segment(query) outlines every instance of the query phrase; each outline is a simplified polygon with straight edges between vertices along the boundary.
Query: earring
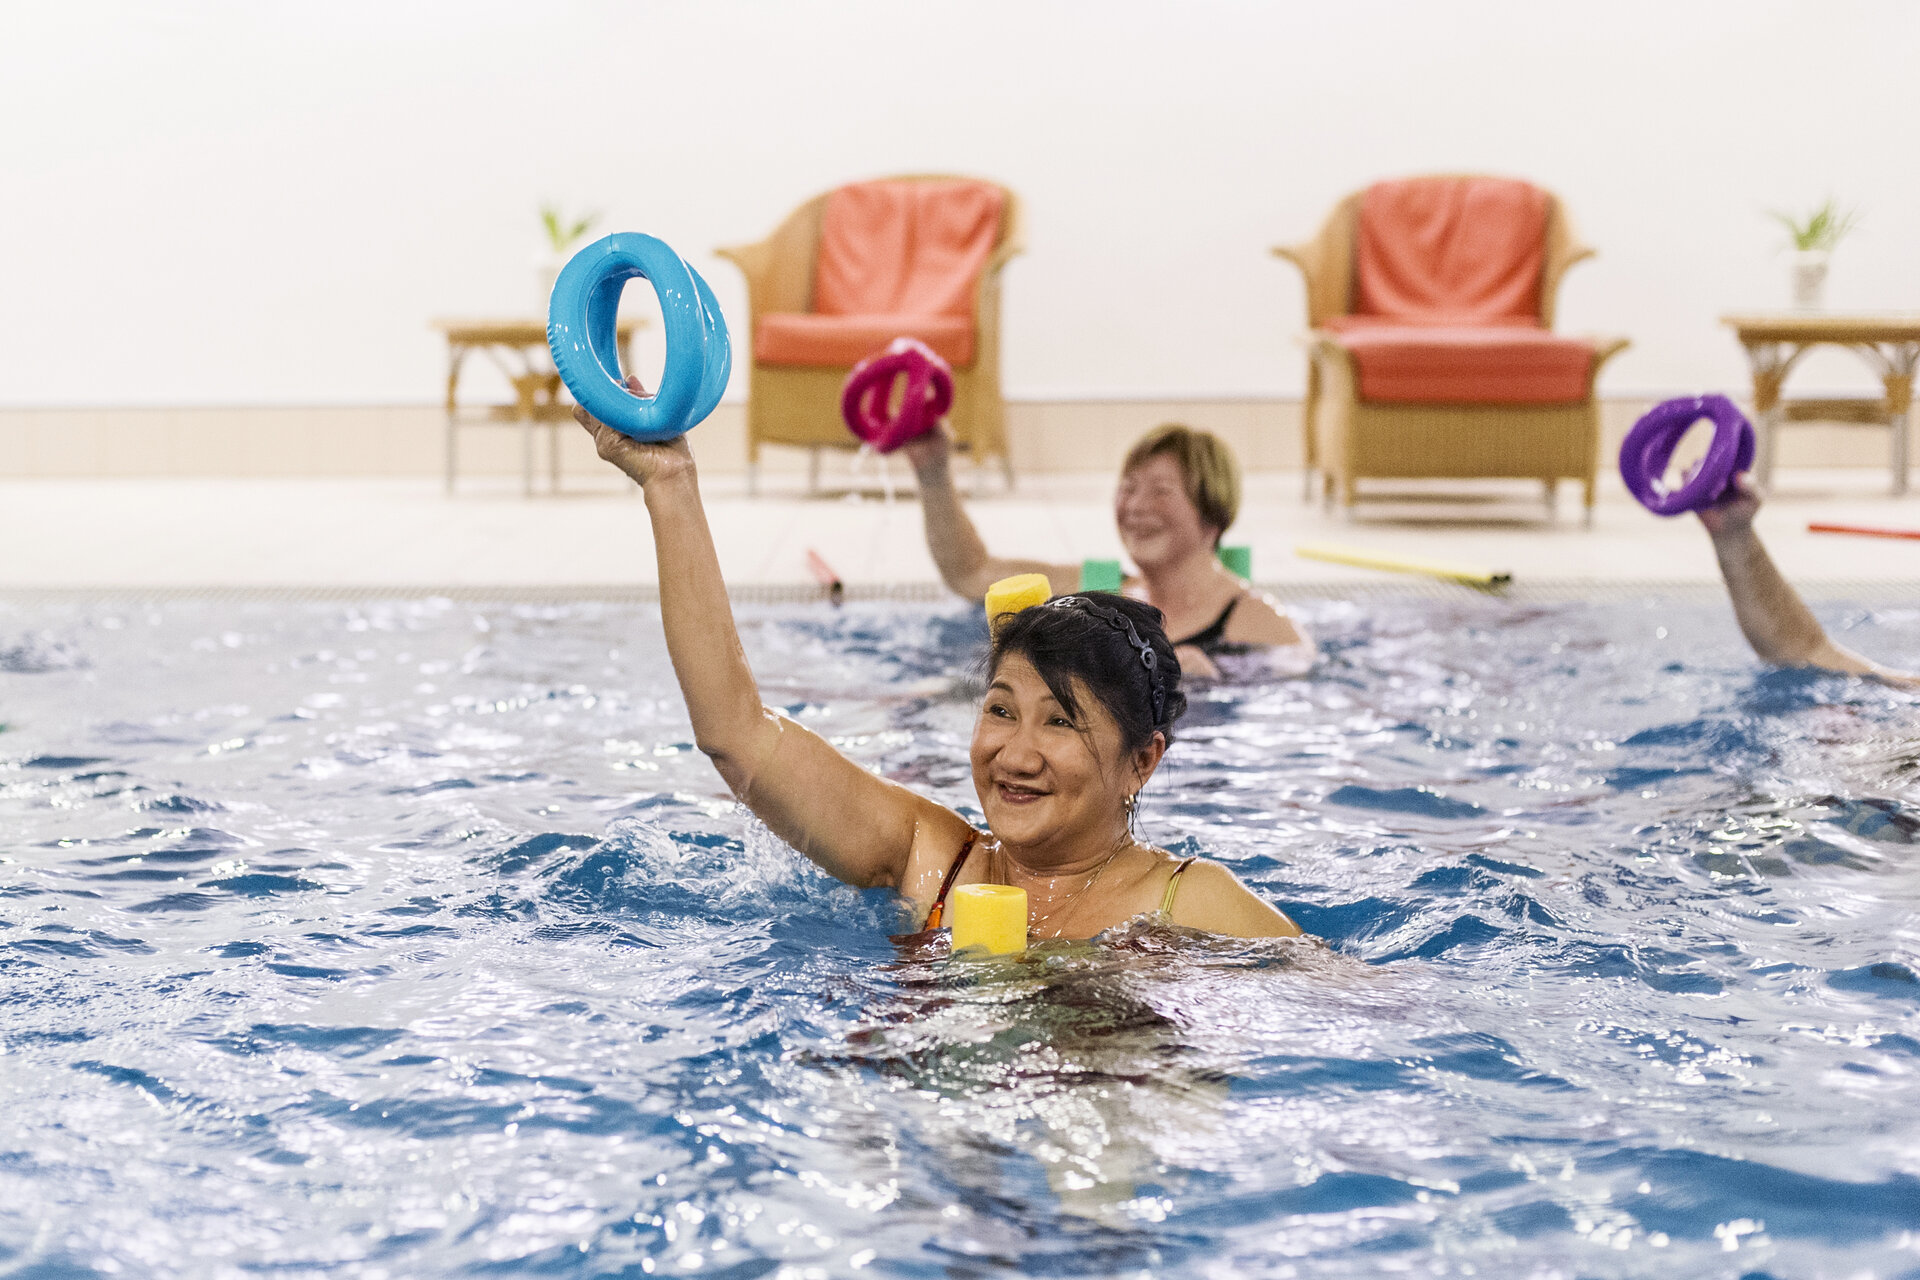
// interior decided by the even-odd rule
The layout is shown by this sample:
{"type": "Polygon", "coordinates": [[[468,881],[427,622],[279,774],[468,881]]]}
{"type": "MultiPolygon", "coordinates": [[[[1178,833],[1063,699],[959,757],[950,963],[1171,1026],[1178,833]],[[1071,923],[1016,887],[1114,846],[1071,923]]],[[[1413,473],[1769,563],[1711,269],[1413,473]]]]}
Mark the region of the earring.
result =
{"type": "Polygon", "coordinates": [[[1134,812],[1137,793],[1128,795],[1123,800],[1123,811],[1130,815],[1134,812]]]}

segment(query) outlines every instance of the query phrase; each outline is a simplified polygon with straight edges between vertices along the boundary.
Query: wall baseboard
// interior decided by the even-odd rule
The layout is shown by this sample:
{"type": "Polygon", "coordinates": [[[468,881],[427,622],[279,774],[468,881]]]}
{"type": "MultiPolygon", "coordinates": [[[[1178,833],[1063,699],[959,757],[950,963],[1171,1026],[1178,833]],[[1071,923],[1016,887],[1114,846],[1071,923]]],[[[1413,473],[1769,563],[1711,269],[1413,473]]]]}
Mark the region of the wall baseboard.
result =
{"type": "MultiPolygon", "coordinates": [[[[312,477],[438,477],[443,467],[444,418],[437,407],[397,407],[127,408],[0,409],[0,478],[145,476],[312,477]]],[[[1175,420],[1210,429],[1226,439],[1249,470],[1297,470],[1301,464],[1301,403],[1292,399],[1014,401],[1009,404],[1013,465],[1017,473],[1097,472],[1114,470],[1131,442],[1153,425],[1175,420]]],[[[1785,432],[1780,463],[1789,466],[1886,466],[1889,441],[1876,429],[1807,423],[1785,432]]],[[[460,429],[460,475],[478,478],[517,477],[523,465],[520,427],[491,424],[460,429]]],[[[743,472],[746,465],[744,405],[724,404],[690,437],[703,470],[718,474],[743,472]]],[[[550,435],[557,446],[562,477],[600,474],[602,467],[583,432],[564,424],[534,431],[535,475],[545,475],[550,435]]],[[[1603,402],[1603,457],[1613,457],[1625,432],[1651,401],[1621,397],[1603,402]]],[[[807,450],[772,448],[763,453],[763,467],[773,473],[806,469],[807,450]]],[[[827,450],[826,474],[844,474],[855,455],[827,450]]]]}

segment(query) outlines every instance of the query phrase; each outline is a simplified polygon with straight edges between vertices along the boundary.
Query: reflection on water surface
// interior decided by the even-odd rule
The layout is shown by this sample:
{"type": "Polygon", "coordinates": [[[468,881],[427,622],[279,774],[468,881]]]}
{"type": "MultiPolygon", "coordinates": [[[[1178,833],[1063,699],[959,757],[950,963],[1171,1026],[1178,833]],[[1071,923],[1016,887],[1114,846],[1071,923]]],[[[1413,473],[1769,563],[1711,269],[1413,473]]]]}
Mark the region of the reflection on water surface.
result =
{"type": "MultiPolygon", "coordinates": [[[[1756,673],[1722,607],[1639,602],[1537,608],[1476,600],[1303,610],[1327,648],[1317,679],[1203,692],[1143,811],[1147,833],[1176,852],[1218,856],[1327,942],[1242,943],[1146,926],[1007,962],[924,958],[893,949],[894,904],[829,882],[741,814],[690,741],[650,608],[604,605],[0,605],[0,1259],[25,1274],[1094,1275],[1899,1275],[1920,1267],[1920,940],[1916,939],[1914,703],[1906,695],[1834,677],[1756,673]]],[[[765,695],[889,776],[968,807],[966,664],[983,629],[954,609],[742,609],[765,695]]],[[[1911,666],[1920,656],[1914,611],[1834,611],[1851,645],[1911,666]]]]}

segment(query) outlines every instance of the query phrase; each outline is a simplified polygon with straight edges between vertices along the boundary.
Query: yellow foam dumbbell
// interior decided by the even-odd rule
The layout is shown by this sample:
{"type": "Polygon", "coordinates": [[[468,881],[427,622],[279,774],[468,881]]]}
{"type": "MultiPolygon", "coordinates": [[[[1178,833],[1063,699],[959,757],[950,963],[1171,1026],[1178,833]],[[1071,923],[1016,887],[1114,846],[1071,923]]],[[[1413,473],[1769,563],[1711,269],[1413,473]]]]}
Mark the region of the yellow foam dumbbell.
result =
{"type": "Polygon", "coordinates": [[[1045,574],[1030,573],[1013,576],[996,582],[989,587],[985,595],[985,609],[990,627],[997,630],[1001,617],[1044,603],[1051,598],[1051,586],[1045,574]]]}
{"type": "Polygon", "coordinates": [[[1024,889],[1000,884],[974,884],[955,888],[950,895],[952,913],[951,946],[955,952],[971,947],[983,948],[990,954],[1015,954],[1025,950],[1027,945],[1028,895],[1024,889]]]}

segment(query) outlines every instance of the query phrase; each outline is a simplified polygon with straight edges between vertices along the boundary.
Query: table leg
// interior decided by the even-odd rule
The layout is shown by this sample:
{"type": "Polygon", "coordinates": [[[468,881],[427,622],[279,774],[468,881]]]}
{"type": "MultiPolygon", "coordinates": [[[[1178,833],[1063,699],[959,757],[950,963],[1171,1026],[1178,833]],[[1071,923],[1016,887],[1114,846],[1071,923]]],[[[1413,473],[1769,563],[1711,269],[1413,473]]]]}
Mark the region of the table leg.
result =
{"type": "Polygon", "coordinates": [[[1896,497],[1907,493],[1909,468],[1908,449],[1909,413],[1905,411],[1890,413],[1890,426],[1893,432],[1892,453],[1893,482],[1891,491],[1896,497]]]}
{"type": "Polygon", "coordinates": [[[1884,377],[1890,424],[1893,433],[1892,448],[1893,483],[1892,492],[1896,495],[1906,494],[1909,486],[1909,432],[1915,367],[1920,361],[1920,345],[1908,345],[1890,354],[1890,366],[1884,377]]]}
{"type": "Polygon", "coordinates": [[[466,348],[458,344],[450,344],[448,369],[445,398],[445,490],[450,496],[454,490],[456,474],[457,420],[457,388],[460,372],[466,353],[466,348]]]}
{"type": "Polygon", "coordinates": [[[1909,465],[1909,434],[1914,376],[1920,361],[1920,343],[1855,344],[1855,349],[1882,377],[1892,437],[1891,447],[1892,493],[1897,496],[1907,493],[1909,465]]]}
{"type": "Polygon", "coordinates": [[[1779,431],[1783,419],[1782,390],[1785,377],[1807,348],[1802,345],[1792,345],[1769,341],[1744,343],[1752,371],[1754,408],[1759,421],[1756,425],[1758,435],[1754,475],[1763,489],[1770,485],[1777,454],[1779,431]]]}
{"type": "Polygon", "coordinates": [[[1780,427],[1784,416],[1782,409],[1777,400],[1772,406],[1758,414],[1758,436],[1754,474],[1758,484],[1762,490],[1770,489],[1778,447],[1780,427]]]}

